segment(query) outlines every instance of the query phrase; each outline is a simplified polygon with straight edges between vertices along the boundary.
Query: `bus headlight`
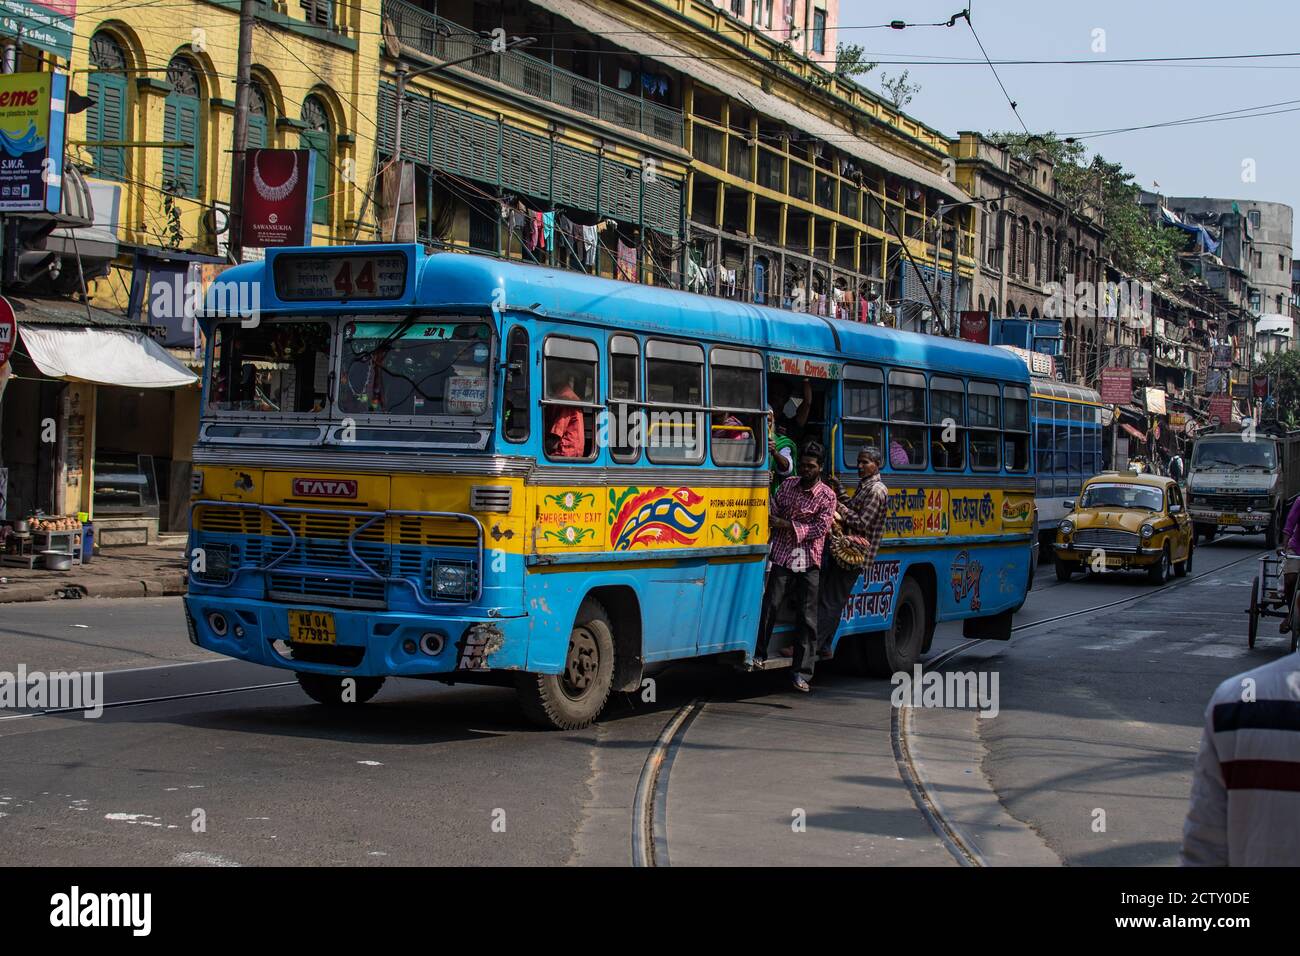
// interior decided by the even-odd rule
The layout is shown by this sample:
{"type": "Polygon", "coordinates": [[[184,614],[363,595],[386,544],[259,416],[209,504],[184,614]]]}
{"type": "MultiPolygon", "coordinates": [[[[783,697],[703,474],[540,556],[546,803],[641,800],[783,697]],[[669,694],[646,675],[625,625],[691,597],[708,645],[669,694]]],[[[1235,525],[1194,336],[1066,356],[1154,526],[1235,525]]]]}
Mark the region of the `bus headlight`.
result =
{"type": "Polygon", "coordinates": [[[1150,524],[1144,524],[1141,528],[1141,537],[1145,540],[1151,538],[1155,532],[1154,526],[1150,524]]]}
{"type": "Polygon", "coordinates": [[[1068,519],[1064,519],[1059,524],[1058,529],[1060,533],[1067,536],[1073,533],[1074,527],[1073,522],[1068,519]]]}
{"type": "Polygon", "coordinates": [[[471,572],[468,566],[460,564],[440,564],[435,565],[433,571],[433,589],[436,597],[445,598],[467,598],[470,592],[471,572]]]}

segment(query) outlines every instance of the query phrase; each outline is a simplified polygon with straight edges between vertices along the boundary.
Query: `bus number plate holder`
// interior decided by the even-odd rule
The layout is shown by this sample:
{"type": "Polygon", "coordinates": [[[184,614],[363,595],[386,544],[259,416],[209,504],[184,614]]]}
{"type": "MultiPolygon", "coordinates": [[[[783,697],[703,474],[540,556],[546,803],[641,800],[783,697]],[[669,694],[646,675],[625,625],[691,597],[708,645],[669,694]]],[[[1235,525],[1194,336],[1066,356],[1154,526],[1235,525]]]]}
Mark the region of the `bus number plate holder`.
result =
{"type": "Polygon", "coordinates": [[[335,645],[337,640],[334,616],[332,613],[306,610],[288,610],[289,626],[289,641],[293,643],[323,645],[335,645]]]}

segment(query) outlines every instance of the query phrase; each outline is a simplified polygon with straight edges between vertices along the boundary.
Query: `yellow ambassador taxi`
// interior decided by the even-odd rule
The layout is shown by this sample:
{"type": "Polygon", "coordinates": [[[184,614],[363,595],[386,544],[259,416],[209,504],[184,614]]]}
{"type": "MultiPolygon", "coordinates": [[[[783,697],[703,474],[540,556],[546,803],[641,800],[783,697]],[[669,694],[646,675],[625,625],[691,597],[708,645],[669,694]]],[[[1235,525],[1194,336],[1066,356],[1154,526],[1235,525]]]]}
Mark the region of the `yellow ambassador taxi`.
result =
{"type": "Polygon", "coordinates": [[[1194,537],[1182,491],[1174,479],[1158,475],[1104,472],[1086,481],[1077,500],[1064,502],[1070,511],[1058,526],[1055,545],[1055,564],[1058,580],[1068,581],[1076,571],[1127,570],[1144,569],[1152,583],[1162,584],[1169,579],[1171,569],[1180,577],[1192,570],[1194,537]]]}

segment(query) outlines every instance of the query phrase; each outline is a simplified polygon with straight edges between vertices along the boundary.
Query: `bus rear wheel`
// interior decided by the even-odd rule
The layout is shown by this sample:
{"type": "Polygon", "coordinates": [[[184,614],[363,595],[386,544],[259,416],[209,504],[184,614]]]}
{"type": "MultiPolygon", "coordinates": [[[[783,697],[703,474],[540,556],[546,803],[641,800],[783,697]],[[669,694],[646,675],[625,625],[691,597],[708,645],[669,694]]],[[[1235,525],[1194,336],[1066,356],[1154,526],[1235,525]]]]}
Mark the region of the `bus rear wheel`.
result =
{"type": "Polygon", "coordinates": [[[575,730],[589,726],[604,709],[612,689],[615,659],[613,632],[608,615],[599,603],[587,600],[580,608],[571,633],[564,668],[560,674],[526,674],[520,676],[517,689],[521,708],[531,721],[550,729],[575,730]]]}
{"type": "Polygon", "coordinates": [[[922,589],[913,577],[903,579],[891,629],[879,634],[866,635],[859,638],[868,673],[877,677],[889,677],[900,671],[909,671],[919,658],[927,629],[928,614],[922,589]]]}
{"type": "Polygon", "coordinates": [[[315,701],[326,706],[337,707],[366,703],[374,697],[384,684],[385,677],[342,677],[297,671],[296,676],[302,690],[315,701]]]}

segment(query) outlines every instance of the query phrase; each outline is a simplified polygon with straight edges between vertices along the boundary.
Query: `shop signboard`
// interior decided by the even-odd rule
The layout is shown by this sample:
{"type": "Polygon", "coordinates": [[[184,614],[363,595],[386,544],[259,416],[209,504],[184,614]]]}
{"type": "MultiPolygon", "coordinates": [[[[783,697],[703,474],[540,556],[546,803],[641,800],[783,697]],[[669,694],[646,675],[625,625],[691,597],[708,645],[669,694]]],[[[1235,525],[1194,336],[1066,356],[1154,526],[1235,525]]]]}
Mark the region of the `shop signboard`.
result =
{"type": "Polygon", "coordinates": [[[42,71],[0,75],[0,212],[45,212],[57,213],[61,211],[61,185],[67,76],[42,71]]]}
{"type": "Polygon", "coordinates": [[[988,313],[976,310],[974,311],[961,311],[960,316],[960,337],[965,340],[981,344],[990,344],[990,321],[988,313]]]}
{"type": "Polygon", "coordinates": [[[1149,387],[1145,389],[1145,404],[1148,412],[1157,415],[1164,415],[1166,412],[1166,394],[1164,389],[1149,387]]]}
{"type": "Polygon", "coordinates": [[[16,343],[17,336],[16,317],[13,307],[6,298],[0,297],[0,366],[4,365],[8,360],[16,343]]]}
{"type": "Polygon", "coordinates": [[[1101,401],[1106,404],[1129,404],[1132,400],[1132,369],[1117,367],[1101,369],[1101,401]]]}
{"type": "Polygon", "coordinates": [[[1229,395],[1220,394],[1210,397],[1208,410],[1212,419],[1217,419],[1220,425],[1230,424],[1232,420],[1232,401],[1229,395]]]}
{"type": "Polygon", "coordinates": [[[1231,394],[1233,398],[1249,399],[1251,395],[1251,386],[1244,382],[1233,382],[1231,389],[1231,394]]]}
{"type": "Polygon", "coordinates": [[[1253,397],[1259,399],[1267,399],[1269,395],[1269,379],[1267,375],[1255,375],[1252,380],[1253,386],[1253,397]]]}
{"type": "Polygon", "coordinates": [[[1232,368],[1233,360],[1233,348],[1230,343],[1214,344],[1212,352],[1212,367],[1222,369],[1232,368]]]}
{"type": "Polygon", "coordinates": [[[76,0],[46,0],[42,3],[29,2],[29,0],[0,0],[0,33],[20,37],[22,42],[46,51],[64,59],[71,59],[72,53],[76,7],[76,0]]]}
{"type": "Polygon", "coordinates": [[[244,171],[241,236],[243,245],[248,248],[310,245],[312,236],[311,223],[313,186],[315,179],[316,154],[313,150],[251,149],[247,151],[244,171]]]}

